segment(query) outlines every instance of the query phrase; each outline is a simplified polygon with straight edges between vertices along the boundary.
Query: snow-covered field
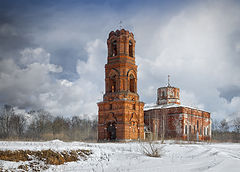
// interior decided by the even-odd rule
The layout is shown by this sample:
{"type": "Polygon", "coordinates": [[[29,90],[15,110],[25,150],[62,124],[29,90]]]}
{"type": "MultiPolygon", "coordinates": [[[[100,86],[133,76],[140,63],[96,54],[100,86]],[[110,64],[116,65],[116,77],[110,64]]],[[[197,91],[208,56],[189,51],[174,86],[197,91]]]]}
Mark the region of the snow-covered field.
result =
{"type": "MultiPolygon", "coordinates": [[[[180,171],[200,171],[233,172],[231,171],[240,172],[240,144],[228,143],[217,143],[177,144],[172,141],[168,141],[165,145],[157,144],[156,146],[162,147],[161,154],[163,155],[159,158],[149,157],[143,154],[143,150],[141,144],[137,142],[121,143],[95,143],[73,142],[64,142],[57,140],[46,142],[18,142],[0,141],[0,150],[42,150],[51,149],[55,151],[86,149],[92,150],[93,154],[86,160],[82,160],[75,162],[71,162],[61,165],[56,166],[52,164],[47,171],[105,171],[103,172],[112,171],[139,171],[143,172],[158,171],[165,171],[169,172],[180,171]]],[[[16,167],[23,162],[13,162],[0,160],[0,166],[4,169],[8,169],[16,167]]],[[[148,143],[143,143],[146,147],[148,143]]]]}

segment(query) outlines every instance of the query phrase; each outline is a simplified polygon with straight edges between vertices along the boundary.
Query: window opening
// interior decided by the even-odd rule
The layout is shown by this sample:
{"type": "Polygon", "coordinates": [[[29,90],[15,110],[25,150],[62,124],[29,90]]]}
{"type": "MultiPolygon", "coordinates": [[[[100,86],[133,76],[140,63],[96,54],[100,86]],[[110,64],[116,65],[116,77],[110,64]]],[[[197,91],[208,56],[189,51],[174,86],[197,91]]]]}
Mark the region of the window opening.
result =
{"type": "Polygon", "coordinates": [[[110,92],[116,92],[116,75],[115,75],[111,77],[110,80],[110,92]]]}
{"type": "Polygon", "coordinates": [[[165,93],[166,92],[162,91],[162,97],[165,97],[165,93]]]}
{"type": "Polygon", "coordinates": [[[135,79],[133,75],[130,75],[130,92],[135,92],[135,79]]]}
{"type": "Polygon", "coordinates": [[[115,41],[113,41],[112,46],[112,56],[116,56],[117,54],[117,42],[115,41]]]}
{"type": "Polygon", "coordinates": [[[132,57],[133,57],[133,45],[131,41],[129,41],[129,56],[132,57]]]}

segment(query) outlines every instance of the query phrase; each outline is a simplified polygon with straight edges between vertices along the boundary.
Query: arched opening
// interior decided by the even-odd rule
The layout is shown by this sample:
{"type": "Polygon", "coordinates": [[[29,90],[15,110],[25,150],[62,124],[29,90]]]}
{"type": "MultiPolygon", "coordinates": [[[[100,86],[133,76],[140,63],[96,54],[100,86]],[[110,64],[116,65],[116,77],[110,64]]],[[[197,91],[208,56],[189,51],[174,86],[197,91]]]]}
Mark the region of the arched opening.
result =
{"type": "Polygon", "coordinates": [[[129,41],[129,56],[132,57],[133,57],[133,45],[131,41],[129,41]]]}
{"type": "Polygon", "coordinates": [[[116,92],[116,75],[115,75],[111,77],[110,78],[110,92],[116,92]]]}
{"type": "Polygon", "coordinates": [[[130,87],[129,85],[130,89],[129,87],[130,91],[130,92],[134,92],[135,94],[135,79],[133,75],[130,75],[130,87]]]}
{"type": "Polygon", "coordinates": [[[109,122],[107,125],[107,139],[110,140],[116,140],[116,129],[115,122],[109,122]]]}
{"type": "Polygon", "coordinates": [[[162,97],[165,97],[165,91],[162,91],[162,97]]]}
{"type": "Polygon", "coordinates": [[[112,42],[112,56],[116,56],[117,54],[117,41],[116,40],[112,42]]]}

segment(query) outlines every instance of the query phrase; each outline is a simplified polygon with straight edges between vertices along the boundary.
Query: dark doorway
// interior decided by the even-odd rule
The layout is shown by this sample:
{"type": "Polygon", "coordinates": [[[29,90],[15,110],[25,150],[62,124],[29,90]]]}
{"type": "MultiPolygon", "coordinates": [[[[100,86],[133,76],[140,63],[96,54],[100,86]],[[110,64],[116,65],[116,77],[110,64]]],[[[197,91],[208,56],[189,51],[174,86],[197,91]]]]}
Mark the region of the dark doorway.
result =
{"type": "Polygon", "coordinates": [[[108,133],[108,139],[111,140],[116,140],[116,128],[115,123],[108,123],[107,131],[108,133]]]}

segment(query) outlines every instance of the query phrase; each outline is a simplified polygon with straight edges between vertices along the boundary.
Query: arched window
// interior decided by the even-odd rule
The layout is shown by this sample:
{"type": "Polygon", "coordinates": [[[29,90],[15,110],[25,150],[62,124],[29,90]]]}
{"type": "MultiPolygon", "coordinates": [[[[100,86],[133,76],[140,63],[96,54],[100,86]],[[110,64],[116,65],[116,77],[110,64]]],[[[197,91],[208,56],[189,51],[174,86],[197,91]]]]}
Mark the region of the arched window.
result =
{"type": "Polygon", "coordinates": [[[135,92],[135,79],[133,75],[130,75],[130,89],[129,87],[130,91],[131,92],[135,92]]]}
{"type": "Polygon", "coordinates": [[[116,75],[115,75],[111,77],[110,78],[110,92],[116,92],[116,75]]]}
{"type": "Polygon", "coordinates": [[[117,54],[117,41],[116,40],[112,42],[112,56],[116,56],[117,54]]]}
{"type": "Polygon", "coordinates": [[[133,57],[133,45],[131,41],[129,41],[129,56],[132,57],[133,57]]]}
{"type": "Polygon", "coordinates": [[[162,91],[162,97],[165,97],[165,91],[162,91]]]}

